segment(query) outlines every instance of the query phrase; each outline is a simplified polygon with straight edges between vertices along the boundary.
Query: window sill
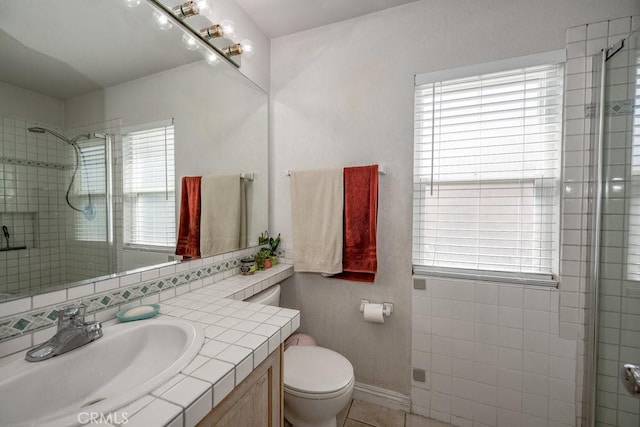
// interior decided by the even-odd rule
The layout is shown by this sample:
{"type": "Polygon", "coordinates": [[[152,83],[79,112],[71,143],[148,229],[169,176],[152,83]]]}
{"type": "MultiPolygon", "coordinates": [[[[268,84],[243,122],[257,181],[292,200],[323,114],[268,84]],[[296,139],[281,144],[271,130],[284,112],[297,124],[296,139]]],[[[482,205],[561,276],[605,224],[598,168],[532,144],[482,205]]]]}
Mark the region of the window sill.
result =
{"type": "Polygon", "coordinates": [[[519,285],[528,285],[558,288],[559,282],[555,277],[549,274],[523,273],[524,274],[506,272],[482,270],[450,268],[413,265],[413,274],[417,276],[424,276],[450,278],[469,280],[497,282],[501,282],[519,285]]]}
{"type": "Polygon", "coordinates": [[[149,246],[139,245],[125,245],[123,249],[126,251],[139,251],[159,253],[166,254],[174,254],[175,248],[173,247],[149,246]]]}

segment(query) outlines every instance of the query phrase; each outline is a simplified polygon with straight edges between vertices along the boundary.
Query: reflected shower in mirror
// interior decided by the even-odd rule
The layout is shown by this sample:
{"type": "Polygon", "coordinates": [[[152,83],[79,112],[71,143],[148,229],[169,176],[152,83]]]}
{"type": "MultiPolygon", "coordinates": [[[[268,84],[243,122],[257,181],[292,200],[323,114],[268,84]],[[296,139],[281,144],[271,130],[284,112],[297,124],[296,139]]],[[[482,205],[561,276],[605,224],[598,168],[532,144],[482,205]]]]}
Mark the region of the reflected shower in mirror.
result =
{"type": "Polygon", "coordinates": [[[178,28],[160,29],[154,19],[155,9],[144,2],[134,9],[110,0],[27,0],[0,4],[0,134],[0,225],[4,226],[0,257],[0,301],[23,295],[31,295],[174,260],[180,181],[183,176],[235,175],[252,174],[256,179],[246,182],[246,209],[248,245],[257,245],[256,236],[268,226],[267,174],[267,95],[225,61],[207,61],[212,52],[186,50],[178,28]]]}

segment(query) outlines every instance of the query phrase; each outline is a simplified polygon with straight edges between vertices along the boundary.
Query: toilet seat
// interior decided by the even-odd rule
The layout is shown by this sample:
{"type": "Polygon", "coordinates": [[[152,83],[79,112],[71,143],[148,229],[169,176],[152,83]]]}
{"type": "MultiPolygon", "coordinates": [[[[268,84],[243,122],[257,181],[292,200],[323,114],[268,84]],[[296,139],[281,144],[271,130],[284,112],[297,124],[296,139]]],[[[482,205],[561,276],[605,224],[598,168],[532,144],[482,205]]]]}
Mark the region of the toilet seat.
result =
{"type": "Polygon", "coordinates": [[[284,388],[286,393],[303,398],[312,399],[330,399],[351,391],[355,380],[352,365],[345,357],[338,353],[326,348],[315,346],[291,346],[284,352],[284,388]]]}

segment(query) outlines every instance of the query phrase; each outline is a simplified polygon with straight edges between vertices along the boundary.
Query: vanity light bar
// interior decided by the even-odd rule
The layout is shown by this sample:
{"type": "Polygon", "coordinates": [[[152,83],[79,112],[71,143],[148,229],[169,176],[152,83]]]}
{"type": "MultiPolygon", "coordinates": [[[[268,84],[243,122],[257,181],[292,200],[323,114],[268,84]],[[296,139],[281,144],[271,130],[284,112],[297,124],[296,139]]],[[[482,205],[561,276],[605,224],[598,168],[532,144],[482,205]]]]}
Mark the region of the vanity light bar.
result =
{"type": "MultiPolygon", "coordinates": [[[[378,168],[378,174],[381,175],[387,175],[387,166],[385,165],[379,165],[378,168]]],[[[291,170],[287,170],[286,172],[286,176],[291,176],[291,170]]]]}
{"type": "MultiPolygon", "coordinates": [[[[175,15],[172,9],[170,9],[164,5],[158,0],[146,0],[149,4],[159,12],[165,15],[170,21],[181,29],[186,33],[201,41],[204,46],[209,50],[214,51],[235,68],[241,67],[229,57],[225,52],[209,43],[207,39],[200,34],[200,33],[184,23],[182,19],[175,15]]],[[[179,7],[183,7],[187,3],[176,7],[175,9],[179,7]]],[[[186,2],[189,3],[196,3],[192,2],[186,2]]]]}

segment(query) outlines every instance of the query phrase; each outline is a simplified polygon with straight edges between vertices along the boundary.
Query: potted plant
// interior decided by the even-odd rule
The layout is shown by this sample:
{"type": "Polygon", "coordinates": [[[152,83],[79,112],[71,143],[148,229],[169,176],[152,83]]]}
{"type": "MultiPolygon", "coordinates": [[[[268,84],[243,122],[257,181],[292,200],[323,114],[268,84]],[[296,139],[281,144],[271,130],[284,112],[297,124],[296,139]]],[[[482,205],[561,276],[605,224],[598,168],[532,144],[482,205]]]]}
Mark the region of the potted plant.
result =
{"type": "Polygon", "coordinates": [[[264,232],[259,235],[258,240],[258,245],[262,246],[263,245],[269,244],[270,237],[267,229],[264,232]]]}
{"type": "Polygon", "coordinates": [[[278,234],[278,235],[275,239],[273,238],[269,238],[270,252],[270,258],[273,265],[277,265],[278,263],[278,258],[277,249],[281,241],[280,234],[278,234]]]}
{"type": "Polygon", "coordinates": [[[259,270],[263,270],[272,266],[270,255],[270,249],[266,248],[263,248],[254,255],[254,259],[259,270]]]}

